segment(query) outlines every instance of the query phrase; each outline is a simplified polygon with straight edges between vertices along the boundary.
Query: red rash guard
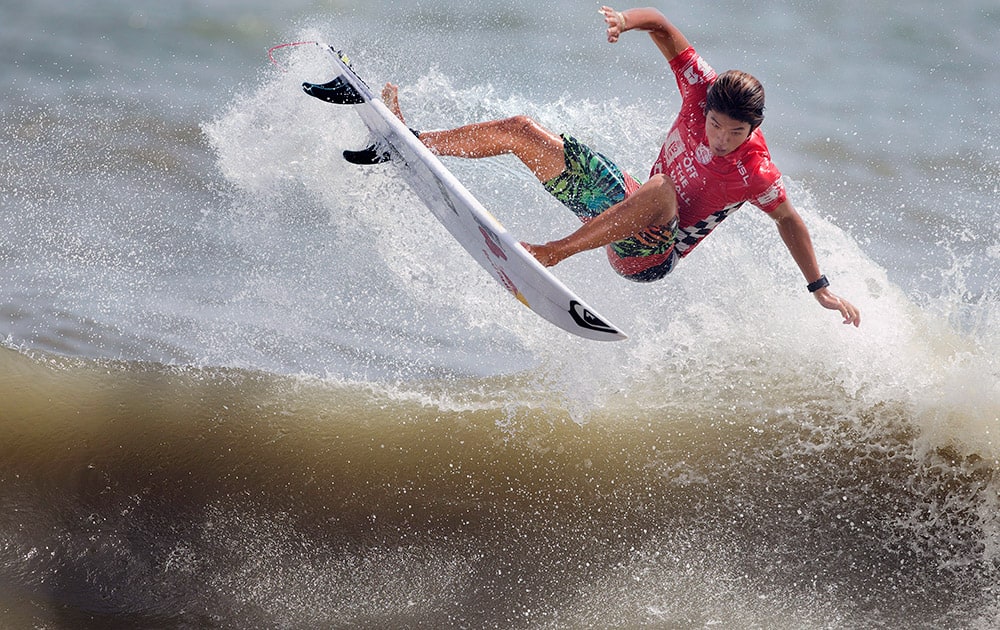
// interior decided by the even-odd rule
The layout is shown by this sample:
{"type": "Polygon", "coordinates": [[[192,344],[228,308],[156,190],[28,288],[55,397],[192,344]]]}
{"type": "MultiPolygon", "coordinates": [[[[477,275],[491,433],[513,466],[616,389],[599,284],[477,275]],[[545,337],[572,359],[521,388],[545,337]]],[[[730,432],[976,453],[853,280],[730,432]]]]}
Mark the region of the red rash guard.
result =
{"type": "Polygon", "coordinates": [[[778,168],[772,163],[764,137],[759,128],[755,129],[748,140],[733,152],[723,157],[714,156],[708,145],[705,129],[706,117],[704,109],[708,87],[717,79],[717,73],[690,47],[670,62],[683,100],[681,109],[651,170],[651,175],[666,173],[675,184],[678,201],[679,226],[676,250],[681,257],[685,256],[726,217],[744,202],[749,202],[766,212],[774,211],[787,197],[778,168]]]}

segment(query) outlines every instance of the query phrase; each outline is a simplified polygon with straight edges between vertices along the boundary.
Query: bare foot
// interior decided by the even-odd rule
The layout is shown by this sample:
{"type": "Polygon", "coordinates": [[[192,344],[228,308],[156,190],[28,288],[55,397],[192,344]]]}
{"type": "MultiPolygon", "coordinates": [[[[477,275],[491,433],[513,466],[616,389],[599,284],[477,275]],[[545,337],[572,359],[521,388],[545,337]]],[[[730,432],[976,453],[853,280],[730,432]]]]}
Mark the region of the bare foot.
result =
{"type": "Polygon", "coordinates": [[[555,265],[562,261],[565,257],[551,244],[531,244],[521,241],[521,245],[545,267],[550,267],[555,265]]]}
{"type": "Polygon", "coordinates": [[[398,87],[390,83],[386,83],[382,91],[382,99],[384,103],[396,117],[405,124],[405,120],[400,108],[398,98],[398,87]]]}

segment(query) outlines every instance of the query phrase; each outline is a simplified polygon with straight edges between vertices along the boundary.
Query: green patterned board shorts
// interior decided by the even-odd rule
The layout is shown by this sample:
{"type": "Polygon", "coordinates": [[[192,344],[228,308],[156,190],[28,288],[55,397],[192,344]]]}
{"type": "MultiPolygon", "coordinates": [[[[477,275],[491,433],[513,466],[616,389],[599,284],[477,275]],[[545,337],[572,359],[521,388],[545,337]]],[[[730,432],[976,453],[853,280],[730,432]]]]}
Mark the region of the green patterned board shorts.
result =
{"type": "MultiPolygon", "coordinates": [[[[566,170],[556,177],[544,183],[545,189],[584,221],[592,219],[636,191],[640,185],[634,178],[605,156],[594,151],[571,136],[563,135],[566,170]]],[[[613,267],[627,279],[646,282],[661,278],[671,271],[679,256],[673,248],[677,238],[677,218],[670,225],[652,227],[640,235],[612,243],[608,247],[608,254],[613,267]]]]}

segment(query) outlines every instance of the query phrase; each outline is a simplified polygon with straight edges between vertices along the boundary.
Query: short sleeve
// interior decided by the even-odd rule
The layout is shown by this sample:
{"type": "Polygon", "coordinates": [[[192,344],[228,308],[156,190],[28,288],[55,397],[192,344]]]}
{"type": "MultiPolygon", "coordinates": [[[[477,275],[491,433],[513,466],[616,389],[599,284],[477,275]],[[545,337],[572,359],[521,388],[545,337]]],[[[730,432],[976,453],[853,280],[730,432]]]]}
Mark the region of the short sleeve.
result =
{"type": "Polygon", "coordinates": [[[779,169],[766,157],[759,167],[753,180],[753,190],[752,197],[748,200],[754,205],[764,211],[770,213],[787,200],[787,193],[779,169]]]}
{"type": "Polygon", "coordinates": [[[715,82],[717,75],[714,69],[697,53],[693,47],[689,47],[669,62],[673,72],[680,92],[685,105],[692,101],[703,103],[709,87],[715,82]]]}

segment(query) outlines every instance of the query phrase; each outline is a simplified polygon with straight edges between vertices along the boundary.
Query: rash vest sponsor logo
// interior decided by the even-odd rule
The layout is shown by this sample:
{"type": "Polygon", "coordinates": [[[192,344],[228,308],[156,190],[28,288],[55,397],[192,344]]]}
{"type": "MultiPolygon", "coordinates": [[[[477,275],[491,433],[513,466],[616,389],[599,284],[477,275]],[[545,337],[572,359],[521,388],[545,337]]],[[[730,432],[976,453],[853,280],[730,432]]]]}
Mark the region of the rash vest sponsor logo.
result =
{"type": "Polygon", "coordinates": [[[783,184],[780,179],[779,181],[772,185],[761,195],[756,200],[755,205],[762,207],[766,207],[780,198],[783,193],[783,184]]]}
{"type": "Polygon", "coordinates": [[[695,156],[699,163],[703,165],[706,165],[710,163],[712,159],[712,153],[710,148],[704,144],[699,144],[695,152],[695,156]]]}

